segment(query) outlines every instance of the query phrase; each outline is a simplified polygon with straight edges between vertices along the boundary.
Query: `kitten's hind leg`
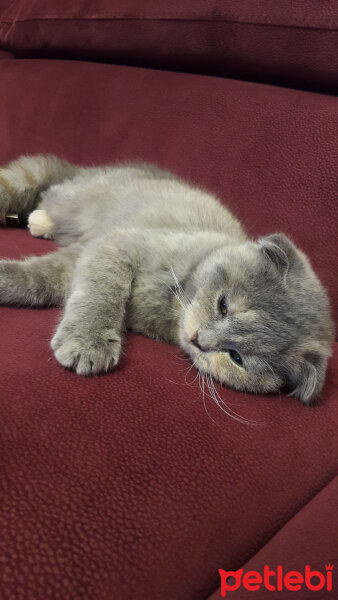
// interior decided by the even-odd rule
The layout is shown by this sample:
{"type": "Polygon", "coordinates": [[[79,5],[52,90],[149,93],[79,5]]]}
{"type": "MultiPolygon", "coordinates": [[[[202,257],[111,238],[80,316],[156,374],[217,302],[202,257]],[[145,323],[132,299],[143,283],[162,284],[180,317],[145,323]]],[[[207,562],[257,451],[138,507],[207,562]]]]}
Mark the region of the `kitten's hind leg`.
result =
{"type": "Polygon", "coordinates": [[[40,155],[36,156],[23,156],[15,160],[0,168],[0,217],[4,218],[10,213],[19,215],[21,223],[26,223],[29,213],[35,209],[41,200],[41,193],[52,185],[61,183],[68,179],[72,179],[78,171],[78,167],[72,165],[56,157],[47,155],[45,156],[40,155]]]}
{"type": "Polygon", "coordinates": [[[5,305],[36,307],[63,305],[68,292],[76,261],[82,250],[82,246],[77,243],[56,252],[39,257],[33,257],[23,260],[0,260],[0,304],[5,305]]]}

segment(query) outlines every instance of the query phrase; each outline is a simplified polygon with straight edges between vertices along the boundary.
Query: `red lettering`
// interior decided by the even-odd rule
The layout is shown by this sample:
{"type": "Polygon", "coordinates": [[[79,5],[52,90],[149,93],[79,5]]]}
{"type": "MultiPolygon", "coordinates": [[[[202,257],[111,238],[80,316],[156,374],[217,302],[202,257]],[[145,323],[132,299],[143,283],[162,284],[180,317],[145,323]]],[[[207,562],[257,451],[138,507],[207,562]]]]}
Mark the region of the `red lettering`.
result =
{"type": "Polygon", "coordinates": [[[226,591],[234,591],[238,589],[241,584],[241,579],[243,572],[243,568],[236,571],[226,571],[219,568],[219,572],[221,579],[221,596],[226,598],[226,591]],[[235,583],[231,584],[227,581],[230,577],[235,579],[235,583]]]}
{"type": "Polygon", "coordinates": [[[314,591],[320,591],[326,585],[327,591],[332,591],[332,573],[333,565],[329,564],[326,567],[326,577],[322,572],[314,570],[312,571],[310,565],[305,565],[305,575],[297,571],[289,571],[284,574],[282,565],[277,565],[276,571],[271,570],[269,566],[265,565],[263,571],[263,576],[257,571],[249,571],[243,575],[243,568],[236,571],[226,571],[219,568],[219,572],[221,579],[221,595],[224,599],[228,591],[232,592],[238,590],[242,583],[245,589],[249,591],[256,591],[260,589],[262,582],[268,591],[281,591],[285,588],[290,591],[299,591],[304,583],[309,590],[314,591]],[[271,584],[271,577],[276,576],[275,585],[271,584]]]}
{"type": "Polygon", "coordinates": [[[301,584],[305,583],[304,582],[304,579],[302,574],[297,571],[291,571],[287,573],[286,573],[284,577],[284,584],[287,589],[291,591],[297,591],[301,589],[301,584]]]}
{"type": "Polygon", "coordinates": [[[243,577],[243,585],[247,590],[254,591],[258,590],[263,580],[261,575],[256,571],[248,571],[243,577]]]}
{"type": "Polygon", "coordinates": [[[320,590],[324,587],[325,583],[325,578],[323,574],[321,572],[317,571],[311,571],[310,565],[306,565],[305,568],[305,583],[308,588],[312,591],[316,591],[320,590]],[[311,582],[311,578],[316,577],[319,579],[319,583],[315,584],[311,582]]]}
{"type": "Polygon", "coordinates": [[[264,585],[268,591],[275,591],[275,586],[271,585],[270,586],[269,578],[270,580],[270,575],[273,576],[276,574],[275,571],[270,570],[269,567],[269,566],[265,565],[264,568],[263,572],[264,574],[264,585]]]}

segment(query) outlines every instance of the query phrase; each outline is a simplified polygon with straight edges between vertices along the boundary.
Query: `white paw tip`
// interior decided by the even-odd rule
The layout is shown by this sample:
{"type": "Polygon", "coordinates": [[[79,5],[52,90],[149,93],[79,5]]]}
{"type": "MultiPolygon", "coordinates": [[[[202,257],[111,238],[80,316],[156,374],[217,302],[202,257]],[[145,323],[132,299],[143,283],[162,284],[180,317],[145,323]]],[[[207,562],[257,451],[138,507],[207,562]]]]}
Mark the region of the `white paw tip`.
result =
{"type": "Polygon", "coordinates": [[[41,209],[37,209],[30,214],[28,218],[28,227],[32,236],[37,237],[51,238],[52,236],[53,223],[47,214],[45,210],[41,209]]]}

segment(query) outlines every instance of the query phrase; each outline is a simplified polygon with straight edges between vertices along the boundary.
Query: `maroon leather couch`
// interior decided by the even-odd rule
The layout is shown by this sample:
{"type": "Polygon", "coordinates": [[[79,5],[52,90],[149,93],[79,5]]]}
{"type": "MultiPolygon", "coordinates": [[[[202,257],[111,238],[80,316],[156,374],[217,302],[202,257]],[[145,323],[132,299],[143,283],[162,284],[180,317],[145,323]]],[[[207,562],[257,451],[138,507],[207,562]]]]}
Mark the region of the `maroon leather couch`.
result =
{"type": "MultiPolygon", "coordinates": [[[[263,572],[264,565],[304,572],[305,565],[325,573],[325,564],[337,562],[337,424],[337,347],[333,351],[321,404],[309,409],[288,396],[262,397],[218,389],[236,411],[261,425],[243,425],[222,414],[208,397],[204,406],[192,370],[184,381],[187,367],[178,348],[129,334],[122,363],[114,373],[89,379],[64,371],[54,359],[48,343],[61,313],[56,309],[34,310],[0,307],[0,409],[1,413],[0,486],[0,598],[20,600],[202,600],[221,598],[219,569],[263,572]]],[[[307,253],[330,294],[335,317],[338,311],[337,272],[337,156],[338,12],[335,0],[260,1],[140,1],[135,0],[58,2],[0,0],[0,164],[23,154],[52,153],[84,165],[135,159],[153,162],[215,192],[243,222],[251,236],[284,230],[307,253]]],[[[27,229],[0,228],[0,255],[6,258],[50,252],[56,245],[30,237],[27,229]]],[[[255,593],[239,588],[232,596],[240,598],[275,598],[265,588],[255,593]]],[[[303,589],[290,597],[332,598],[332,592],[303,589]]],[[[276,592],[277,598],[290,598],[289,590],[276,592]]]]}

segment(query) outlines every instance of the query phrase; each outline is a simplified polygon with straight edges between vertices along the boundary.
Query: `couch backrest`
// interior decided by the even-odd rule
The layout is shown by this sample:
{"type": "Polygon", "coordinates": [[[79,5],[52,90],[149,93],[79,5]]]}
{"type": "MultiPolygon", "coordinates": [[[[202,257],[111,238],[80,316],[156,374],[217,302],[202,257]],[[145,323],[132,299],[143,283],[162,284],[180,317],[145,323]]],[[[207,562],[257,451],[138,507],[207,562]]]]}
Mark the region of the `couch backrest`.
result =
{"type": "Polygon", "coordinates": [[[3,59],[0,63],[0,165],[21,154],[52,153],[83,165],[139,160],[153,162],[217,194],[241,220],[250,235],[254,237],[280,231],[286,233],[309,255],[316,271],[329,291],[338,324],[337,251],[337,158],[338,104],[335,97],[224,79],[72,61],[25,60],[3,59]]]}
{"type": "Polygon", "coordinates": [[[15,56],[28,57],[71,58],[211,74],[294,87],[333,92],[338,90],[338,3],[334,0],[264,0],[256,3],[251,0],[149,0],[145,1],[135,0],[48,0],[16,0],[11,2],[0,0],[0,49],[10,50],[15,56]]]}

